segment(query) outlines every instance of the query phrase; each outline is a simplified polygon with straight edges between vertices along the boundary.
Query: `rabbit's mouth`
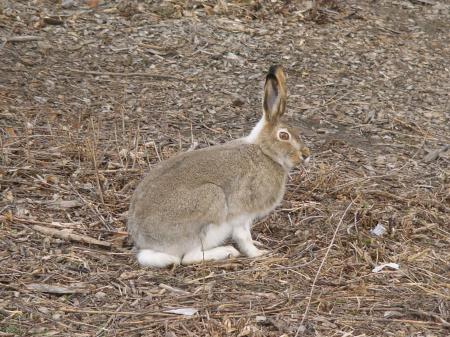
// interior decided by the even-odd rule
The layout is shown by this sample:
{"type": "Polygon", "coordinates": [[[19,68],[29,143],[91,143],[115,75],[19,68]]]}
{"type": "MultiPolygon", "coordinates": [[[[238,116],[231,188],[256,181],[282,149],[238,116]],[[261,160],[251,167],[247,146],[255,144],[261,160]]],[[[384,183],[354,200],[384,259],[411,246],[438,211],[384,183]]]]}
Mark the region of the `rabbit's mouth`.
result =
{"type": "Polygon", "coordinates": [[[303,148],[302,148],[300,152],[300,156],[304,164],[307,165],[309,163],[310,159],[310,152],[309,148],[305,147],[303,148]]]}
{"type": "Polygon", "coordinates": [[[310,152],[308,148],[304,147],[302,148],[294,151],[290,153],[289,158],[289,167],[291,168],[301,164],[307,165],[309,163],[310,159],[310,152]]]}

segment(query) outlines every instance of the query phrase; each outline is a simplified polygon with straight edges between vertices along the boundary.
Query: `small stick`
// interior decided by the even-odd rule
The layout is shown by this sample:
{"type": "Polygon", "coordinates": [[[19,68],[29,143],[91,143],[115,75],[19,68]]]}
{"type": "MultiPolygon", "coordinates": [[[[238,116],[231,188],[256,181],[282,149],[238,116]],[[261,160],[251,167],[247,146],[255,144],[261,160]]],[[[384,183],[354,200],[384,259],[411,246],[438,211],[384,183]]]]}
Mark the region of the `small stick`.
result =
{"type": "Polygon", "coordinates": [[[95,149],[96,148],[95,133],[94,123],[91,117],[90,123],[91,121],[92,135],[92,143],[90,142],[87,143],[91,146],[90,147],[91,153],[93,161],[95,173],[96,173],[96,179],[99,197],[100,197],[100,200],[103,205],[105,204],[104,199],[102,186],[100,182],[100,177],[98,169],[98,166],[96,158],[97,155],[95,149]]]}
{"type": "Polygon", "coordinates": [[[186,151],[188,152],[192,151],[196,149],[198,145],[198,142],[194,140],[194,136],[193,131],[192,123],[190,123],[191,139],[191,144],[190,148],[186,151]]]}
{"type": "Polygon", "coordinates": [[[445,145],[439,149],[430,152],[423,158],[424,162],[428,163],[439,158],[440,155],[444,153],[449,149],[449,145],[447,144],[445,145]]]}
{"type": "Polygon", "coordinates": [[[450,328],[450,323],[440,316],[436,314],[431,312],[427,312],[419,309],[405,308],[410,312],[420,316],[426,317],[433,318],[439,322],[445,327],[450,328]]]}
{"type": "Polygon", "coordinates": [[[148,77],[163,80],[189,81],[191,80],[187,78],[180,78],[172,76],[166,75],[153,74],[142,72],[136,72],[124,73],[112,72],[90,71],[84,70],[70,69],[68,70],[74,73],[102,76],[110,76],[133,77],[148,77]]]}
{"type": "Polygon", "coordinates": [[[339,230],[344,218],[353,202],[353,200],[347,207],[342,216],[335,230],[331,241],[324,256],[320,265],[317,271],[311,287],[311,290],[309,296],[307,305],[302,319],[295,335],[295,337],[297,337],[306,318],[309,311],[310,306],[313,293],[318,277],[325,261],[334,243],[337,234],[339,230]]]}
{"type": "Polygon", "coordinates": [[[132,159],[133,159],[132,167],[134,170],[136,162],[139,146],[140,131],[140,127],[139,122],[137,124],[135,137],[134,142],[134,150],[135,154],[132,159]]]}
{"type": "MultiPolygon", "coordinates": [[[[116,314],[111,314],[109,318],[105,324],[98,330],[95,336],[97,337],[102,335],[104,332],[108,331],[108,327],[116,318],[116,314]]],[[[126,302],[122,302],[116,310],[116,312],[120,312],[125,303],[126,302]]]]}
{"type": "Polygon", "coordinates": [[[172,287],[172,286],[161,283],[159,285],[160,288],[176,293],[178,293],[184,295],[191,295],[191,293],[181,289],[172,287]]]}
{"type": "MultiPolygon", "coordinates": [[[[94,314],[100,314],[105,315],[103,314],[120,315],[142,315],[143,313],[142,312],[132,311],[134,312],[128,311],[122,311],[102,310],[83,310],[81,309],[63,308],[58,309],[65,312],[73,313],[94,314]]],[[[169,316],[169,314],[162,314],[165,316],[169,316]]]]}
{"type": "Polygon", "coordinates": [[[74,234],[66,230],[61,230],[50,228],[45,227],[37,225],[33,225],[32,229],[43,234],[57,237],[65,240],[69,240],[79,242],[110,248],[112,245],[110,242],[102,241],[93,238],[85,235],[74,234]]]}
{"type": "Polygon", "coordinates": [[[162,160],[160,155],[155,141],[152,141],[156,154],[158,158],[159,162],[163,161],[162,160]]]}
{"type": "Polygon", "coordinates": [[[105,219],[99,211],[93,206],[91,202],[85,199],[76,189],[69,181],[69,184],[72,188],[73,190],[78,196],[92,212],[96,215],[106,228],[108,231],[112,231],[112,230],[111,226],[107,223],[105,219]]]}
{"type": "Polygon", "coordinates": [[[120,154],[120,150],[119,145],[117,131],[117,125],[118,124],[114,123],[114,130],[115,140],[116,148],[119,160],[120,160],[122,168],[126,167],[124,165],[124,163],[122,157],[120,154]]]}
{"type": "Polygon", "coordinates": [[[5,43],[10,42],[21,42],[38,41],[43,40],[43,37],[38,36],[34,36],[25,35],[21,36],[14,36],[7,38],[6,39],[5,43]]]}
{"type": "Polygon", "coordinates": [[[27,289],[39,292],[64,295],[62,294],[69,294],[86,293],[88,290],[85,288],[74,287],[70,287],[55,285],[37,283],[27,284],[26,287],[27,289]]]}

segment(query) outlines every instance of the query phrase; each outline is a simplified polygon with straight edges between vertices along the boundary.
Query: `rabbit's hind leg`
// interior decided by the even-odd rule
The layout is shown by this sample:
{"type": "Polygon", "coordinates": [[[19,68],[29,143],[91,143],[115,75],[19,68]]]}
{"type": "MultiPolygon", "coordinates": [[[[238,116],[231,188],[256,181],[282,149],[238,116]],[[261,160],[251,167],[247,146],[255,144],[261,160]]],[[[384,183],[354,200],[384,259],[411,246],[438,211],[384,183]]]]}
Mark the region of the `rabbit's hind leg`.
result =
{"type": "Polygon", "coordinates": [[[205,261],[218,260],[222,260],[226,259],[230,257],[236,257],[240,255],[240,254],[234,247],[230,246],[220,246],[204,251],[199,247],[190,251],[183,256],[181,263],[184,265],[198,263],[205,261]]]}
{"type": "Polygon", "coordinates": [[[143,266],[151,267],[162,268],[172,265],[178,265],[181,261],[180,257],[161,252],[154,251],[150,249],[142,249],[137,254],[137,259],[139,263],[143,266]]]}

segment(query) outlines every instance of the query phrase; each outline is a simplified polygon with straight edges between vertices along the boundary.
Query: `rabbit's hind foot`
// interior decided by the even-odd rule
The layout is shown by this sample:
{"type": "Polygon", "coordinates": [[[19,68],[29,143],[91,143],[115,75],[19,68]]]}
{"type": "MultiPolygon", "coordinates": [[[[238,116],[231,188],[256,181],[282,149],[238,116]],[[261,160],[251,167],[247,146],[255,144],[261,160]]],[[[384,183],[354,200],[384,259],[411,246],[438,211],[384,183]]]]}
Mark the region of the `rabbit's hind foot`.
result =
{"type": "Polygon", "coordinates": [[[163,268],[172,265],[178,265],[181,261],[180,257],[161,252],[154,251],[150,249],[142,249],[137,254],[137,259],[140,265],[144,266],[149,267],[163,268]]]}
{"type": "Polygon", "coordinates": [[[185,254],[182,259],[181,263],[184,265],[199,263],[203,261],[219,260],[223,260],[232,257],[236,257],[241,254],[232,246],[220,246],[207,250],[203,251],[199,248],[193,250],[185,254]]]}

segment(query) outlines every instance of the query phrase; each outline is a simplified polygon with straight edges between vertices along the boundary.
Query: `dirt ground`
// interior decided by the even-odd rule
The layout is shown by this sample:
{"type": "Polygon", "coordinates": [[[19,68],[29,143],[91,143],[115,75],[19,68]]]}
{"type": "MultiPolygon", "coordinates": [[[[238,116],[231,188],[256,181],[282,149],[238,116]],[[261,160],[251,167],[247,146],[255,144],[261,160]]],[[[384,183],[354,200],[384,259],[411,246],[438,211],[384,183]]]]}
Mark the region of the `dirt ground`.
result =
{"type": "Polygon", "coordinates": [[[450,192],[449,186],[450,102],[450,3],[445,0],[383,1],[321,1],[316,9],[307,1],[61,1],[25,1],[1,0],[0,5],[0,336],[448,336],[450,332],[450,192]],[[314,157],[309,165],[292,171],[282,206],[254,226],[254,236],[271,254],[257,259],[240,258],[219,262],[149,271],[137,266],[126,232],[126,214],[132,192],[144,173],[159,161],[195,146],[205,147],[245,135],[259,119],[263,75],[273,63],[283,64],[288,75],[288,119],[300,127],[314,157]],[[386,268],[377,273],[372,269],[385,263],[397,263],[399,268],[386,268]],[[378,223],[386,230],[381,236],[370,233],[378,223]]]}

